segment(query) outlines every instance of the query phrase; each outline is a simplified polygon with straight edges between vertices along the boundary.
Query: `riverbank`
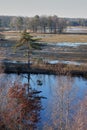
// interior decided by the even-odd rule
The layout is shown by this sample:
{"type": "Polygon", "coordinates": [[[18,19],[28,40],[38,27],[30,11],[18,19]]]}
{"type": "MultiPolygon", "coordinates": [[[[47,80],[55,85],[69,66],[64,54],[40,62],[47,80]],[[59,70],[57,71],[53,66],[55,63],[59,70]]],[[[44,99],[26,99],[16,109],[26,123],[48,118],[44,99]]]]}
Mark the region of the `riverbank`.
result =
{"type": "Polygon", "coordinates": [[[20,63],[22,64],[14,63],[4,63],[6,64],[2,64],[1,69],[2,67],[4,71],[2,72],[7,73],[18,73],[18,74],[22,73],[26,73],[39,74],[49,74],[60,75],[64,75],[79,76],[86,77],[87,75],[87,66],[85,65],[73,65],[60,63],[56,64],[31,64],[29,69],[27,63],[26,64],[22,63],[24,64],[20,63]]]}

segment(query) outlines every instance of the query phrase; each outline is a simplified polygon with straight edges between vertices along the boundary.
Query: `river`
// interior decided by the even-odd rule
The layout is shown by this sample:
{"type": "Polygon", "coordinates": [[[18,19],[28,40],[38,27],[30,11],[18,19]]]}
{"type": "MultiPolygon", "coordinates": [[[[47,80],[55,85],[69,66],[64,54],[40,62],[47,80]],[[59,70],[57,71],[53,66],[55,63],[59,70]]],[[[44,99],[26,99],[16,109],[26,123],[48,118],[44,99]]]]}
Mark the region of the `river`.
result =
{"type": "MultiPolygon", "coordinates": [[[[69,124],[73,124],[74,122],[73,118],[76,115],[80,108],[80,103],[85,97],[87,93],[87,79],[85,79],[81,77],[74,77],[49,75],[37,74],[39,75],[31,74],[32,75],[23,74],[19,75],[15,74],[0,74],[0,87],[1,89],[3,85],[5,88],[5,93],[8,93],[9,88],[11,88],[15,84],[19,84],[23,85],[28,83],[29,85],[29,92],[26,88],[26,95],[30,92],[30,94],[33,90],[34,97],[32,96],[34,101],[35,98],[38,99],[37,103],[35,102],[36,104],[33,110],[33,112],[29,110],[27,114],[29,115],[29,111],[31,114],[35,112],[36,115],[35,116],[37,120],[32,120],[32,122],[29,122],[29,117],[27,121],[21,123],[23,124],[26,122],[27,122],[28,125],[27,128],[32,126],[32,129],[38,130],[42,130],[48,129],[46,130],[52,129],[52,130],[60,128],[61,121],[63,124],[64,129],[66,126],[66,118],[69,122],[69,124]],[[29,75],[29,81],[28,78],[27,78],[29,75]],[[66,114],[66,113],[68,113],[67,117],[66,114]],[[31,125],[29,124],[28,123],[31,123],[31,125]],[[36,94],[36,96],[34,95],[36,94]],[[36,93],[35,92],[36,90],[36,93]]],[[[23,130],[25,130],[25,126],[23,125],[23,130]]],[[[1,95],[0,97],[1,99],[1,95]]],[[[68,127],[70,127],[69,125],[68,127]]],[[[4,105],[5,107],[5,104],[4,105]]]]}

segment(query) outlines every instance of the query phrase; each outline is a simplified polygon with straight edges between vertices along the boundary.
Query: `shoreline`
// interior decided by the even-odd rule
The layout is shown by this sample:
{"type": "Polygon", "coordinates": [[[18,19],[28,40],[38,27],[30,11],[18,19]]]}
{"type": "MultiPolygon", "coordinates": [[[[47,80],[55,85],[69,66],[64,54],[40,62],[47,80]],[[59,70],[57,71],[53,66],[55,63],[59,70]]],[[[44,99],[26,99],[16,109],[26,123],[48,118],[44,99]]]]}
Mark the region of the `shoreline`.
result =
{"type": "Polygon", "coordinates": [[[83,65],[80,66],[76,65],[69,65],[60,63],[52,65],[50,64],[42,64],[36,65],[32,64],[30,67],[30,69],[28,69],[27,64],[23,64],[11,63],[4,63],[6,64],[2,64],[1,67],[3,70],[2,72],[5,73],[15,73],[19,74],[23,73],[38,74],[45,74],[52,75],[50,74],[57,75],[64,75],[68,76],[66,75],[74,76],[78,76],[87,77],[87,67],[83,65]]]}

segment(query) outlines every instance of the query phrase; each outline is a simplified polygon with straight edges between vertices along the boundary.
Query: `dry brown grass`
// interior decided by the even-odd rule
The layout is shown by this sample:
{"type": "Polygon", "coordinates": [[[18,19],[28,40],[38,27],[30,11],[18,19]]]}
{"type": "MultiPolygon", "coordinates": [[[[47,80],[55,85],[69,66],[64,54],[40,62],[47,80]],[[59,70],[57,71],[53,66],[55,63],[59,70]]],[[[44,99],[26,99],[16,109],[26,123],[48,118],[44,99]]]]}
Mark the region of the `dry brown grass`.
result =
{"type": "MultiPolygon", "coordinates": [[[[87,42],[87,35],[82,34],[84,35],[74,34],[42,34],[36,33],[38,34],[34,33],[31,33],[32,36],[33,34],[33,36],[41,38],[41,41],[46,42],[55,42],[53,43],[60,42],[87,42]]],[[[20,32],[11,31],[5,32],[7,31],[3,32],[3,33],[7,39],[15,39],[15,40],[19,39],[20,35],[20,32]]]]}
{"type": "Polygon", "coordinates": [[[47,42],[56,42],[54,43],[59,42],[87,42],[87,35],[71,35],[67,34],[67,35],[62,34],[60,35],[58,34],[54,35],[54,34],[47,37],[42,38],[42,41],[47,42]]]}
{"type": "Polygon", "coordinates": [[[70,75],[75,76],[76,75],[86,77],[87,75],[87,66],[86,65],[82,65],[78,66],[79,65],[74,65],[70,64],[70,65],[60,63],[60,64],[51,65],[49,64],[43,64],[33,65],[31,66],[32,70],[32,71],[38,72],[36,71],[37,69],[39,74],[40,73],[44,73],[53,74],[66,75],[70,75]]]}

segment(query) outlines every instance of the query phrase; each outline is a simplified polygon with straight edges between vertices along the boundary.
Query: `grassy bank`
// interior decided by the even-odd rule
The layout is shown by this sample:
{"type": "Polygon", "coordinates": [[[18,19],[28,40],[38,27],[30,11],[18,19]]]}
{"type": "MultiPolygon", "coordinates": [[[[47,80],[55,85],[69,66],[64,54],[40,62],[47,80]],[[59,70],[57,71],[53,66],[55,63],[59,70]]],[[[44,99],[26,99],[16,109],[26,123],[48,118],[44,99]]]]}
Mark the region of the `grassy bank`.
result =
{"type": "Polygon", "coordinates": [[[32,64],[30,68],[28,70],[28,66],[29,65],[25,64],[12,63],[8,64],[10,63],[6,63],[2,65],[2,68],[5,70],[2,72],[9,73],[26,73],[41,74],[50,74],[65,75],[79,76],[86,77],[87,75],[87,66],[85,65],[79,65],[81,66],[77,65],[73,65],[61,64],[63,63],[59,64],[52,65],[50,64],[32,64]]]}
{"type": "MultiPolygon", "coordinates": [[[[41,41],[46,42],[55,42],[53,43],[60,42],[87,42],[87,35],[85,34],[79,35],[81,34],[42,34],[36,33],[32,33],[30,34],[36,37],[41,38],[41,41]]],[[[3,32],[3,33],[7,39],[12,39],[16,40],[20,38],[20,32],[14,32],[10,31],[12,32],[3,32]]]]}

